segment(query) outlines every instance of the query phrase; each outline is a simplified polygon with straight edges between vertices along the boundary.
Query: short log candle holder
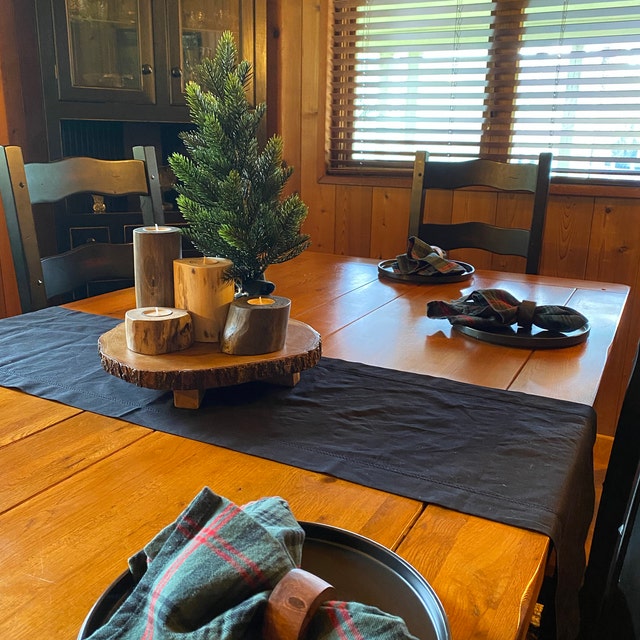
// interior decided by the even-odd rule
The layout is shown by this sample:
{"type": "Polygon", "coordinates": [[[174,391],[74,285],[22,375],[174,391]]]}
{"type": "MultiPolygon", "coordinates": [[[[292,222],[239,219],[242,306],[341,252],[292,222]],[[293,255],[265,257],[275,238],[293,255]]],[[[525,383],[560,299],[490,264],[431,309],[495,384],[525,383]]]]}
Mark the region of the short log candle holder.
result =
{"type": "Polygon", "coordinates": [[[244,296],[234,300],[230,306],[221,341],[221,351],[228,354],[241,355],[256,355],[278,351],[284,347],[287,331],[291,302],[288,298],[276,296],[264,296],[252,297],[244,296]]]}
{"type": "Polygon", "coordinates": [[[179,351],[187,348],[193,344],[193,329],[190,315],[186,310],[161,307],[146,307],[127,311],[125,317],[125,335],[127,348],[137,353],[149,355],[155,355],[179,351]]]}
{"type": "Polygon", "coordinates": [[[180,231],[177,227],[155,225],[136,228],[133,231],[134,271],[135,285],[136,307],[174,307],[174,287],[173,264],[174,259],[179,259],[182,255],[182,243],[180,231]]]}
{"type": "Polygon", "coordinates": [[[226,322],[229,306],[234,298],[235,288],[233,281],[226,278],[225,272],[233,264],[230,260],[223,258],[204,257],[202,258],[185,258],[174,261],[174,278],[175,306],[188,310],[192,318],[194,329],[194,341],[219,343],[226,322]]]}

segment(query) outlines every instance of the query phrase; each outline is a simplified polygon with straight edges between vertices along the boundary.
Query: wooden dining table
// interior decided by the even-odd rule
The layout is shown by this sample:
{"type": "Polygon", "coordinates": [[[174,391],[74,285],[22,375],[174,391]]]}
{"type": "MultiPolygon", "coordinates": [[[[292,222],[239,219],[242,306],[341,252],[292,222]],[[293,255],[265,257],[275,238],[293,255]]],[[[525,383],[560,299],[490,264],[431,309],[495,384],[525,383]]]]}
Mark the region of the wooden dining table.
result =
{"type": "MultiPolygon", "coordinates": [[[[15,640],[31,638],[74,638],[93,603],[128,564],[126,560],[180,513],[204,485],[238,504],[275,494],[287,499],[297,519],[328,524],[359,533],[397,552],[427,579],[443,604],[454,640],[481,638],[512,640],[525,637],[550,557],[551,543],[545,535],[429,504],[318,473],[151,429],[7,388],[0,388],[0,462],[3,478],[0,488],[0,537],[2,556],[0,587],[0,637],[15,640]]],[[[593,406],[629,292],[627,286],[568,279],[477,270],[468,280],[443,285],[404,282],[378,277],[377,261],[308,251],[292,261],[269,267],[266,276],[277,284],[276,294],[291,298],[291,316],[311,326],[321,334],[323,356],[580,403],[593,406]],[[575,307],[590,319],[590,334],[583,344],[557,349],[532,349],[491,344],[454,332],[447,321],[426,318],[428,300],[452,300],[479,288],[506,288],[518,298],[575,307]]],[[[119,318],[136,305],[132,288],[64,305],[73,310],[119,318]]],[[[73,370],[61,363],[60,376],[74,376],[73,370]]]]}

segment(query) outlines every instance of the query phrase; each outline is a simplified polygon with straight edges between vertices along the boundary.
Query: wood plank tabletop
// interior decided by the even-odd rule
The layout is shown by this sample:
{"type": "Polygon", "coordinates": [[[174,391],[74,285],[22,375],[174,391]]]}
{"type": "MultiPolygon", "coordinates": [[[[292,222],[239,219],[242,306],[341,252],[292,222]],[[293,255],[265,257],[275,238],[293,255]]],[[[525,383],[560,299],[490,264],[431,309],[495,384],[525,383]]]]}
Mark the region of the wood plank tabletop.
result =
{"type": "MultiPolygon", "coordinates": [[[[547,562],[550,541],[543,535],[437,507],[304,470],[107,418],[7,389],[0,389],[0,457],[5,485],[0,492],[0,539],[3,549],[3,579],[0,583],[0,636],[15,639],[38,637],[75,638],[83,619],[96,598],[126,566],[126,560],[166,524],[172,521],[204,485],[240,504],[269,495],[280,495],[288,500],[297,518],[344,527],[396,550],[429,580],[443,603],[449,619],[453,640],[524,638],[547,562]]],[[[629,290],[625,286],[492,272],[478,272],[467,282],[443,285],[417,285],[378,279],[376,261],[306,252],[293,261],[270,267],[267,276],[277,284],[276,294],[292,298],[291,316],[314,327],[322,335],[323,355],[402,370],[413,371],[501,389],[510,389],[593,404],[629,290]],[[593,324],[587,343],[566,349],[535,351],[490,345],[453,332],[448,322],[426,319],[426,301],[438,299],[450,300],[482,287],[499,287],[540,304],[569,304],[584,312],[593,324]]],[[[70,309],[120,318],[135,305],[133,290],[125,290],[66,305],[70,309]]]]}
{"type": "MultiPolygon", "coordinates": [[[[82,451],[100,441],[109,440],[123,428],[130,442],[83,469],[66,475],[60,470],[46,490],[40,490],[0,515],[0,538],[3,547],[2,578],[0,582],[0,638],[74,638],[93,603],[126,566],[127,558],[144,546],[164,526],[171,523],[205,485],[239,505],[265,496],[280,495],[288,501],[297,519],[330,524],[365,535],[391,548],[396,547],[424,508],[421,503],[326,476],[171,435],[141,429],[133,434],[128,424],[112,419],[98,420],[98,416],[84,412],[84,426],[93,428],[94,437],[79,445],[82,451]],[[147,434],[131,441],[143,431],[147,434]]],[[[71,437],[66,433],[71,425],[62,422],[53,427],[47,440],[71,437]]],[[[28,462],[24,474],[41,472],[40,465],[28,462]]],[[[69,456],[68,450],[62,450],[58,464],[69,456]]],[[[0,461],[5,469],[5,450],[0,450],[0,461]]]]}

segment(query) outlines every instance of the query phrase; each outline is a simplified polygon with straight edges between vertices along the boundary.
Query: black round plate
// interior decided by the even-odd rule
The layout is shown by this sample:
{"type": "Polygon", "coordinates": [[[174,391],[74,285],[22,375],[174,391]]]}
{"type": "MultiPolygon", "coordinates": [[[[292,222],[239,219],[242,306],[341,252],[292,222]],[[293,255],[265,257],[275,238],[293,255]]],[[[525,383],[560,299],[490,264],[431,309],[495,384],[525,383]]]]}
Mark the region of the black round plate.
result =
{"type": "Polygon", "coordinates": [[[424,284],[440,284],[460,282],[467,280],[472,276],[475,270],[473,266],[467,263],[455,260],[456,263],[464,268],[465,272],[461,274],[451,275],[438,275],[427,276],[415,274],[403,274],[398,271],[396,259],[382,261],[378,265],[378,273],[379,277],[400,281],[424,284]]]}
{"type": "MultiPolygon", "coordinates": [[[[305,532],[305,540],[303,548],[302,568],[321,577],[336,588],[336,599],[362,602],[403,618],[412,634],[421,640],[450,640],[451,636],[447,619],[443,606],[430,585],[412,566],[391,550],[363,536],[336,527],[315,523],[299,522],[305,532]]],[[[96,602],[85,619],[78,636],[78,640],[85,640],[97,629],[106,623],[135,586],[131,574],[127,570],[113,582],[96,602]]]]}
{"type": "Polygon", "coordinates": [[[529,331],[517,331],[509,327],[503,329],[483,330],[462,325],[453,325],[453,328],[459,332],[476,339],[498,345],[532,349],[545,349],[569,347],[585,342],[591,330],[587,322],[581,329],[570,332],[559,332],[533,328],[529,331]]]}
{"type": "Polygon", "coordinates": [[[375,606],[386,612],[403,618],[410,632],[421,640],[449,640],[451,636],[443,606],[429,583],[408,563],[389,549],[367,538],[343,529],[315,523],[301,522],[306,534],[303,550],[302,568],[321,577],[336,588],[336,599],[360,602],[375,606]]]}

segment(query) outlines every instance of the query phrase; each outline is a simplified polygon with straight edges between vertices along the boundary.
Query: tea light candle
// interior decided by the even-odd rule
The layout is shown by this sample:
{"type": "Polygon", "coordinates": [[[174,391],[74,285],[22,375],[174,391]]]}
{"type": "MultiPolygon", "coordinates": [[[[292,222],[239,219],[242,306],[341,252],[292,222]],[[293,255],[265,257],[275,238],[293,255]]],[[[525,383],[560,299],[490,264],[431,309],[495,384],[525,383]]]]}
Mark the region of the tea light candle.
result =
{"type": "Polygon", "coordinates": [[[182,244],[180,230],[176,227],[161,225],[137,227],[133,232],[134,270],[136,303],[136,307],[174,307],[173,259],[182,258],[182,244]]]}
{"type": "Polygon", "coordinates": [[[173,314],[173,311],[171,309],[155,307],[150,309],[145,309],[142,313],[147,316],[158,317],[163,317],[168,316],[173,314]]]}
{"type": "Polygon", "coordinates": [[[247,299],[247,304],[255,306],[261,306],[270,305],[275,303],[274,299],[270,297],[264,297],[260,296],[257,298],[251,298],[247,299]]]}
{"type": "Polygon", "coordinates": [[[285,345],[291,302],[288,298],[277,296],[263,296],[249,298],[244,296],[234,300],[230,306],[221,341],[221,352],[238,355],[257,355],[281,350],[285,345]]]}
{"type": "Polygon", "coordinates": [[[177,351],[187,348],[193,343],[193,328],[191,318],[187,311],[180,309],[157,307],[138,308],[125,312],[125,338],[128,349],[137,353],[149,355],[155,355],[177,351]]]}
{"type": "Polygon", "coordinates": [[[218,257],[205,257],[201,258],[185,258],[174,261],[174,294],[175,306],[189,311],[193,321],[195,341],[219,343],[226,320],[229,307],[235,296],[235,286],[233,281],[226,278],[226,271],[233,265],[230,260],[218,257]]]}

